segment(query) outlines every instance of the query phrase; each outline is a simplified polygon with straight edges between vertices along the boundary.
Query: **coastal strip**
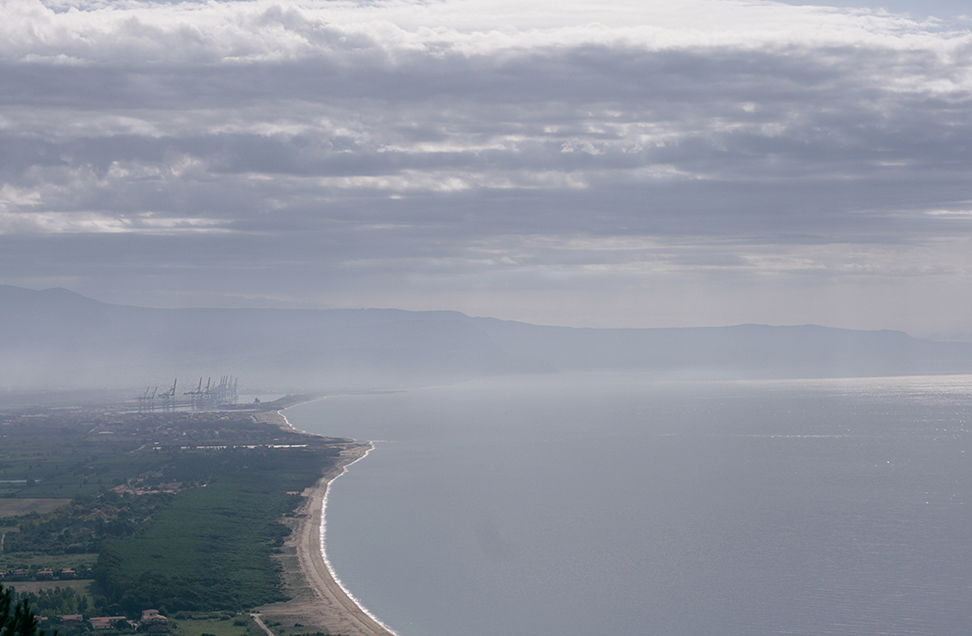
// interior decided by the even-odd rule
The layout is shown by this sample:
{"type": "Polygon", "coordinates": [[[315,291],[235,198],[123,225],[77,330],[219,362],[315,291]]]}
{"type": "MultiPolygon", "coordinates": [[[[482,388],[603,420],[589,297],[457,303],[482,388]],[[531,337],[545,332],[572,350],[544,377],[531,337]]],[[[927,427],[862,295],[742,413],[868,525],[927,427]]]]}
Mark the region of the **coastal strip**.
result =
{"type": "Polygon", "coordinates": [[[281,411],[267,410],[252,414],[254,421],[268,424],[279,428],[286,431],[295,432],[303,432],[295,428],[281,411]]]}
{"type": "MultiPolygon", "coordinates": [[[[330,482],[323,495],[323,502],[321,516],[321,522],[318,534],[320,542],[317,553],[323,561],[331,578],[350,600],[374,622],[381,626],[385,633],[397,636],[397,634],[370,612],[341,582],[328,559],[326,551],[326,516],[327,506],[330,490],[330,482]]],[[[342,470],[337,476],[342,476],[350,465],[366,457],[374,448],[373,444],[369,442],[368,447],[363,454],[344,465],[342,470]]]]}
{"type": "MultiPolygon", "coordinates": [[[[329,484],[344,472],[347,466],[365,456],[372,448],[369,442],[345,442],[337,462],[316,484],[303,492],[304,502],[292,518],[287,518],[283,521],[291,527],[291,533],[278,557],[283,570],[284,588],[292,600],[257,608],[264,622],[277,622],[288,626],[298,624],[328,633],[346,636],[397,636],[358,604],[335,577],[324,554],[322,538],[325,503],[329,484]]],[[[272,418],[282,427],[291,425],[282,414],[276,413],[280,419],[272,418]]]]}

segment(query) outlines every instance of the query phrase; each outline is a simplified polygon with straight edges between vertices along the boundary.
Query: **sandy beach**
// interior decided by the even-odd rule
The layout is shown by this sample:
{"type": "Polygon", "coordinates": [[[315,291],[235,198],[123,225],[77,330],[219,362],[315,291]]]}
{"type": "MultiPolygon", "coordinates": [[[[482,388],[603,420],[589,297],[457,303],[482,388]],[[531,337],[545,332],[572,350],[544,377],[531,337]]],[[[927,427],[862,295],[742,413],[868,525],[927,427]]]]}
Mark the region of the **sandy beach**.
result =
{"type": "Polygon", "coordinates": [[[296,431],[296,430],[283,414],[279,411],[266,410],[268,411],[260,411],[252,415],[254,421],[276,426],[286,431],[296,431]]]}
{"type": "MultiPolygon", "coordinates": [[[[367,443],[349,443],[342,452],[340,461],[312,487],[306,489],[301,495],[306,499],[293,518],[284,519],[292,531],[279,557],[283,570],[285,590],[293,599],[289,601],[257,608],[264,623],[278,621],[286,626],[299,623],[309,629],[346,636],[395,636],[363,611],[345,592],[332,576],[323,557],[320,533],[324,499],[329,483],[343,472],[344,467],[362,457],[372,446],[367,443]]],[[[280,425],[287,420],[280,416],[280,425]]]]}

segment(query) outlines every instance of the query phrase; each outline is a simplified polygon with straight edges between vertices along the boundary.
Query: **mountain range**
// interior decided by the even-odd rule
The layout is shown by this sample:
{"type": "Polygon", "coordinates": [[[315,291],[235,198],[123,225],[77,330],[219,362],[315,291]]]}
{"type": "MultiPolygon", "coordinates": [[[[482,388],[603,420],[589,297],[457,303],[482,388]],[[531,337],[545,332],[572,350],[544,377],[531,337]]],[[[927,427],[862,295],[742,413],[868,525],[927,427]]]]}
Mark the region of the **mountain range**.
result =
{"type": "Polygon", "coordinates": [[[8,390],[46,388],[119,388],[171,383],[173,377],[194,385],[197,378],[227,374],[240,377],[244,385],[274,387],[284,390],[314,390],[413,386],[493,375],[638,370],[669,378],[803,378],[972,373],[972,343],[949,343],[918,339],[896,331],[859,331],[809,325],[795,326],[746,325],[704,328],[602,329],[544,326],[487,318],[478,318],[451,311],[409,311],[389,309],[304,310],[286,309],[155,309],[103,303],[61,288],[35,291],[0,284],[0,388],[8,390]]]}

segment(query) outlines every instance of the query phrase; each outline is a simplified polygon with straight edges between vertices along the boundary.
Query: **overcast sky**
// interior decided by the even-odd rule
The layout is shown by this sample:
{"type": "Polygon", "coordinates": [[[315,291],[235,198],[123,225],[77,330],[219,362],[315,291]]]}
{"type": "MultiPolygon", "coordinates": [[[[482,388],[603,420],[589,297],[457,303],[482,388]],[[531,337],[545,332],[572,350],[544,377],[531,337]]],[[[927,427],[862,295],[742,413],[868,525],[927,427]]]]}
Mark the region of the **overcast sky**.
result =
{"type": "Polygon", "coordinates": [[[832,3],[830,7],[734,0],[620,0],[612,2],[476,0],[169,2],[0,0],[0,282],[37,289],[60,286],[109,302],[154,306],[387,307],[454,310],[545,324],[656,327],[759,323],[902,329],[914,335],[972,334],[972,25],[955,2],[832,3]]]}

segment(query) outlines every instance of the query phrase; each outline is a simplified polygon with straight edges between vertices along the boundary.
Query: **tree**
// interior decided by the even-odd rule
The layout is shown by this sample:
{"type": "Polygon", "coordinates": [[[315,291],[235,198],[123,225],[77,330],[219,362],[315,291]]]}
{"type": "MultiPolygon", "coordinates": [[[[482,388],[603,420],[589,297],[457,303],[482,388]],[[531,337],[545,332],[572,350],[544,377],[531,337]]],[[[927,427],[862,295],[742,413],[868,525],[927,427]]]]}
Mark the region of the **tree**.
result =
{"type": "Polygon", "coordinates": [[[29,607],[28,602],[24,600],[18,603],[14,603],[13,596],[9,589],[5,589],[0,584],[0,636],[44,636],[44,632],[37,629],[37,618],[29,607]]]}

